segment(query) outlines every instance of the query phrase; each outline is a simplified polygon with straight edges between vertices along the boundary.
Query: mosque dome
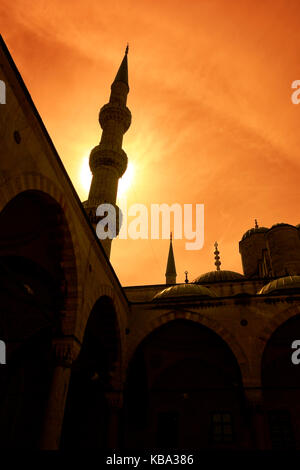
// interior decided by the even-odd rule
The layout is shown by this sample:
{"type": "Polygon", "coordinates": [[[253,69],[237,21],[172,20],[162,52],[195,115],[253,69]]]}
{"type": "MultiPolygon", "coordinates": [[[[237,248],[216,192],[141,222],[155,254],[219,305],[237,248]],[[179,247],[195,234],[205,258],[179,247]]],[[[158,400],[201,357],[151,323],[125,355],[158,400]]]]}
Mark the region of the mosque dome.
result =
{"type": "Polygon", "coordinates": [[[277,223],[273,225],[272,224],[271,229],[272,229],[276,227],[282,226],[293,227],[294,227],[293,225],[285,223],[277,223]]]}
{"type": "Polygon", "coordinates": [[[290,292],[288,293],[300,292],[300,275],[294,275],[292,276],[287,276],[276,279],[270,282],[261,288],[258,294],[264,294],[262,295],[270,294],[285,293],[290,292]]]}
{"type": "Polygon", "coordinates": [[[179,284],[164,289],[158,293],[154,296],[153,300],[169,299],[176,298],[192,296],[196,296],[204,298],[209,298],[217,296],[215,292],[211,289],[206,287],[191,283],[187,283],[183,284],[179,284]]]}
{"type": "Polygon", "coordinates": [[[231,281],[244,279],[244,276],[240,273],[228,270],[215,270],[203,274],[197,277],[193,282],[195,284],[200,284],[210,282],[231,281]]]}
{"type": "Polygon", "coordinates": [[[269,229],[265,227],[254,227],[248,230],[243,234],[242,239],[243,240],[247,238],[253,234],[259,233],[263,233],[268,231],[269,229]]]}

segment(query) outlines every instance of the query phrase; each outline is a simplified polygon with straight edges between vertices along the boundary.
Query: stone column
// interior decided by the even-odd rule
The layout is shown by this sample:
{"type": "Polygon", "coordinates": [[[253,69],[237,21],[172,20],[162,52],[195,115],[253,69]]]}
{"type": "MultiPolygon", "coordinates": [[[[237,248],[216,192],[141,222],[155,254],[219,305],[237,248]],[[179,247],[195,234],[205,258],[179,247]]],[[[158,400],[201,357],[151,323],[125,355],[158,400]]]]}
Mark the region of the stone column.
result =
{"type": "Polygon", "coordinates": [[[123,404],[123,391],[111,391],[106,393],[106,397],[108,405],[108,416],[107,443],[107,447],[111,449],[115,449],[119,448],[120,419],[120,415],[123,404]]]}
{"type": "Polygon", "coordinates": [[[262,392],[261,388],[245,388],[245,394],[247,402],[247,406],[249,414],[250,430],[254,448],[257,449],[264,450],[269,448],[268,431],[266,415],[263,404],[263,399],[262,392]]]}
{"type": "Polygon", "coordinates": [[[79,352],[80,346],[73,338],[65,338],[53,339],[54,363],[55,361],[48,401],[45,410],[45,414],[40,444],[40,449],[50,450],[54,450],[59,448],[60,439],[64,415],[64,411],[71,372],[71,364],[79,352]]]}

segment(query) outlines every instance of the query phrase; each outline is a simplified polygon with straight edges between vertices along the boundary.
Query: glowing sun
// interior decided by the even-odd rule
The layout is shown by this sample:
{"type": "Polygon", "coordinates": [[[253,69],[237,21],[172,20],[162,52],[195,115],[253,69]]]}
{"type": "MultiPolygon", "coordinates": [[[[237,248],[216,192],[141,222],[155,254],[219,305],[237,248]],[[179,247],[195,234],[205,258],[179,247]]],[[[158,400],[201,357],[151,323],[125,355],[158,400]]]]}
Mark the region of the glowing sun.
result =
{"type": "Polygon", "coordinates": [[[80,183],[83,190],[88,193],[90,188],[92,178],[92,174],[90,170],[89,163],[89,156],[85,156],[82,161],[82,163],[80,169],[80,183]]]}
{"type": "Polygon", "coordinates": [[[126,170],[122,177],[119,179],[118,188],[118,198],[124,196],[132,185],[134,177],[135,172],[135,168],[132,162],[129,162],[126,170]]]}

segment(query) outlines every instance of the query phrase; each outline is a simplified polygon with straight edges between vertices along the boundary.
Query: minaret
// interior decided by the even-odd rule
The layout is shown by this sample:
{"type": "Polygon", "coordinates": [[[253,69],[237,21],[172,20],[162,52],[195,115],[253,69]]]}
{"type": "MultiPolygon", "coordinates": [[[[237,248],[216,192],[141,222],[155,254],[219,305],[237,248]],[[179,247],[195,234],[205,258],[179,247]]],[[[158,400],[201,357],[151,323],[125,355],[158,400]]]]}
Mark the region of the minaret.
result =
{"type": "Polygon", "coordinates": [[[166,284],[176,284],[176,278],[177,274],[176,273],[175,262],[172,244],[172,233],[171,231],[170,238],[170,242],[168,258],[167,263],[166,274],[165,272],[166,280],[166,284]]]}
{"type": "MultiPolygon", "coordinates": [[[[99,205],[103,203],[109,203],[116,209],[117,217],[116,236],[119,232],[119,209],[116,204],[117,191],[119,178],[123,175],[127,167],[127,156],[122,148],[123,134],[129,129],[131,122],[131,113],[126,104],[129,90],[128,79],[128,63],[127,61],[128,49],[127,45],[124,57],[116,76],[111,86],[111,92],[109,102],[101,108],[99,115],[99,122],[102,129],[103,129],[100,143],[91,151],[89,162],[91,171],[93,176],[89,193],[88,199],[84,204],[85,209],[95,229],[100,218],[96,214],[96,210],[99,205]]],[[[108,257],[110,257],[111,245],[112,240],[109,237],[101,241],[108,257]]]]}

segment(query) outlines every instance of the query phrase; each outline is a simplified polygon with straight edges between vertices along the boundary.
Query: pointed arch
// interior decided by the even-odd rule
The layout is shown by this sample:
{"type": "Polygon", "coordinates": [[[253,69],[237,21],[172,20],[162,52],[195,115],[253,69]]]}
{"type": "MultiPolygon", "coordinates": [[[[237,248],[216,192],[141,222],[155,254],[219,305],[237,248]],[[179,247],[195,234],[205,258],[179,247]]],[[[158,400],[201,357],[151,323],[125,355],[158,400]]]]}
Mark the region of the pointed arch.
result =
{"type": "Polygon", "coordinates": [[[240,344],[231,332],[226,329],[222,324],[201,313],[186,311],[171,311],[161,315],[145,325],[136,332],[135,341],[128,350],[127,361],[127,365],[133,355],[136,348],[146,337],[148,335],[156,329],[169,322],[176,319],[186,319],[206,326],[219,335],[230,348],[236,358],[242,373],[243,382],[247,382],[250,377],[250,371],[249,362],[245,352],[240,344]]]}

